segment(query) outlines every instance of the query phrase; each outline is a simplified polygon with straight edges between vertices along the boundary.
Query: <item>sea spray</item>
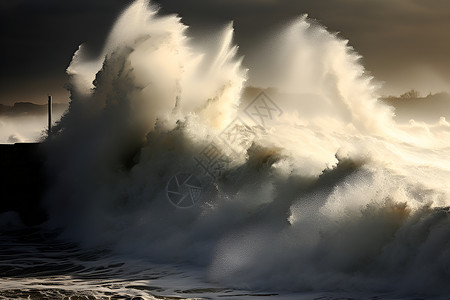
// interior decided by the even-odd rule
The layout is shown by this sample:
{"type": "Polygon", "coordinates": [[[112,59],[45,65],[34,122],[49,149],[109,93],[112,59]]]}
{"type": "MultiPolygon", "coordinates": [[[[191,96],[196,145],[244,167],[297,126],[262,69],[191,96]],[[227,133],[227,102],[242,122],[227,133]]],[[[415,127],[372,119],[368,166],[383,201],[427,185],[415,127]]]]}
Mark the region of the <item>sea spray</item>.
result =
{"type": "MultiPolygon", "coordinates": [[[[448,294],[450,273],[449,162],[449,124],[444,120],[432,126],[424,125],[399,126],[393,121],[391,109],[378,101],[375,88],[359,63],[359,58],[344,41],[303,17],[296,20],[278,36],[267,40],[274,45],[269,53],[263,48],[248,67],[249,81],[267,88],[265,95],[282,110],[267,124],[247,124],[236,129],[255,131],[254,137],[243,150],[231,157],[235,163],[225,164],[220,173],[204,185],[201,201],[189,209],[177,209],[167,200],[167,184],[179,172],[195,172],[197,157],[236,120],[254,99],[245,99],[247,72],[232,41],[233,27],[226,26],[217,45],[202,51],[186,35],[186,28],[177,16],[158,16],[156,10],[144,0],[133,3],[116,22],[102,54],[92,62],[85,58],[82,47],[77,51],[68,70],[71,80],[71,107],[55,129],[54,139],[47,142],[46,148],[51,154],[48,166],[56,180],[47,195],[45,204],[50,216],[47,226],[63,228],[64,237],[88,247],[106,247],[127,256],[141,256],[155,262],[174,263],[190,263],[201,267],[207,280],[241,288],[285,289],[289,291],[326,290],[394,291],[404,294],[448,294]],[[259,64],[269,66],[272,72],[251,78],[259,64]]],[[[231,153],[224,144],[218,153],[231,153]]],[[[209,176],[204,169],[198,176],[203,179],[209,176]]]]}

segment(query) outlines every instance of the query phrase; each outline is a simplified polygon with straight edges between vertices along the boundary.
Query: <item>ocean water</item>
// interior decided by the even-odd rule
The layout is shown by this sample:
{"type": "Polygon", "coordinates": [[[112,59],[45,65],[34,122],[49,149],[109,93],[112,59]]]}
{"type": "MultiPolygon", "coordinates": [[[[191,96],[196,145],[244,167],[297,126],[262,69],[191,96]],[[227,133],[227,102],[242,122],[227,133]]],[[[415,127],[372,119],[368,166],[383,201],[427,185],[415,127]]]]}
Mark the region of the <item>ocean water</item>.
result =
{"type": "Polygon", "coordinates": [[[192,267],[180,265],[164,265],[152,263],[146,260],[130,259],[126,257],[114,255],[105,249],[81,249],[75,244],[60,240],[56,238],[57,234],[44,231],[40,228],[27,228],[2,232],[1,242],[3,246],[0,254],[1,264],[0,299],[208,299],[212,297],[248,297],[263,296],[268,297],[276,294],[235,290],[202,281],[200,272],[192,267]]]}
{"type": "MultiPolygon", "coordinates": [[[[420,297],[407,297],[388,292],[343,292],[311,291],[295,292],[286,290],[266,289],[237,289],[206,281],[200,268],[186,264],[158,264],[145,259],[139,259],[115,254],[100,248],[83,249],[75,244],[57,238],[58,234],[35,227],[10,230],[2,232],[0,241],[3,246],[0,252],[0,299],[191,299],[328,299],[430,299],[426,296],[420,297]]],[[[441,296],[432,299],[447,299],[441,296]]]]}
{"type": "Polygon", "coordinates": [[[177,16],[159,16],[156,9],[146,1],[138,0],[123,12],[112,29],[101,54],[95,60],[86,55],[82,44],[69,65],[71,106],[54,129],[54,136],[41,144],[48,156],[46,168],[52,183],[42,203],[50,218],[41,227],[12,229],[13,217],[2,228],[1,275],[0,293],[4,298],[131,299],[203,298],[214,299],[449,299],[450,293],[450,124],[444,117],[429,123],[416,122],[396,123],[392,108],[378,100],[377,88],[360,63],[360,57],[340,38],[302,16],[294,20],[276,35],[268,36],[255,53],[245,53],[245,60],[234,43],[232,23],[202,44],[189,37],[187,28],[177,16]]]}

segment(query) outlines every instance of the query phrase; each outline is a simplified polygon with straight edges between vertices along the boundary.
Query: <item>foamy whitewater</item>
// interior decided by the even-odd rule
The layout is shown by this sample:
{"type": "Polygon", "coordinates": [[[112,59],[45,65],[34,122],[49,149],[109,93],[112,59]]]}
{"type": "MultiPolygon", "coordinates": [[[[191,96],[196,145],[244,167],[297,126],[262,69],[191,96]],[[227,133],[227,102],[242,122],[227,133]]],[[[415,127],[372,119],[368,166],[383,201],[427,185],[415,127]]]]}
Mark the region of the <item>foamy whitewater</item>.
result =
{"type": "MultiPolygon", "coordinates": [[[[229,25],[201,45],[187,35],[187,28],[177,16],[158,16],[156,8],[144,0],[137,0],[118,18],[99,57],[93,60],[86,58],[84,45],[80,46],[67,70],[71,78],[71,107],[55,129],[55,136],[44,145],[49,154],[48,169],[53,182],[44,203],[50,218],[44,228],[61,230],[60,238],[77,244],[82,249],[107,249],[112,261],[104,264],[104,269],[113,272],[118,264],[127,275],[116,275],[114,279],[139,277],[141,298],[154,299],[155,295],[167,296],[241,299],[247,297],[310,299],[308,295],[333,298],[343,294],[362,299],[375,296],[384,299],[420,297],[450,299],[450,123],[443,118],[432,124],[418,123],[398,124],[393,119],[393,109],[379,102],[376,87],[359,62],[360,58],[345,41],[302,16],[290,23],[284,30],[262,42],[259,53],[240,53],[233,43],[233,25],[229,25]],[[185,198],[173,201],[174,180],[193,175],[185,198]],[[172,268],[187,276],[152,276],[151,269],[172,268]],[[196,203],[189,207],[182,207],[187,198],[196,203]],[[191,287],[190,293],[179,292],[186,285],[191,287]]],[[[97,282],[87,288],[100,293],[109,287],[97,282]]],[[[67,272],[66,288],[81,285],[67,272]]]]}

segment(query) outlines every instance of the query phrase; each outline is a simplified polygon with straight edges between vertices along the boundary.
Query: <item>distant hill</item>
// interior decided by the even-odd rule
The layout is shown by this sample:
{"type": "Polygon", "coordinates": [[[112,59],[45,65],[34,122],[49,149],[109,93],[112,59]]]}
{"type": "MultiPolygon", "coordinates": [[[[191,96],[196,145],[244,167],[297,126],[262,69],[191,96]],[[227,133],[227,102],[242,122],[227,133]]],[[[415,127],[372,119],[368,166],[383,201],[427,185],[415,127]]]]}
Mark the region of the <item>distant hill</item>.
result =
{"type": "Polygon", "coordinates": [[[448,120],[450,120],[450,93],[443,93],[431,94],[422,98],[416,91],[412,90],[398,97],[387,97],[382,99],[383,102],[394,107],[397,121],[403,122],[407,122],[411,119],[431,123],[438,122],[440,117],[444,117],[448,120]]]}
{"type": "Polygon", "coordinates": [[[7,105],[0,104],[0,114],[1,114],[9,110],[10,108],[10,106],[5,106],[7,105]]]}
{"type": "MultiPolygon", "coordinates": [[[[9,106],[0,104],[0,116],[8,116],[13,117],[17,116],[38,115],[42,115],[47,114],[47,104],[39,105],[41,104],[36,104],[29,102],[16,102],[13,106],[9,106]]],[[[68,109],[68,104],[62,103],[53,103],[52,108],[54,113],[59,115],[63,113],[68,109]]]]}

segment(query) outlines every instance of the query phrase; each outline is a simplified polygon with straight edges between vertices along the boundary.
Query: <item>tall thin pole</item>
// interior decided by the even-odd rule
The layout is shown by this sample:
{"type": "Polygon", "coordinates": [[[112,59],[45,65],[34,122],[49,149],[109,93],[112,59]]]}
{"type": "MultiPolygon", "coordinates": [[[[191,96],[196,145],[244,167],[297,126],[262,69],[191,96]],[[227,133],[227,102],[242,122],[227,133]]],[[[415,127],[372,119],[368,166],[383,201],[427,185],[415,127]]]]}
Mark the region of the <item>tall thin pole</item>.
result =
{"type": "Polygon", "coordinates": [[[52,96],[48,96],[48,137],[50,138],[52,134],[52,96]]]}

